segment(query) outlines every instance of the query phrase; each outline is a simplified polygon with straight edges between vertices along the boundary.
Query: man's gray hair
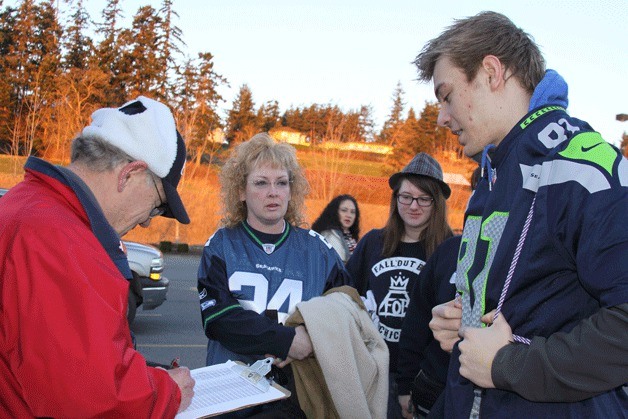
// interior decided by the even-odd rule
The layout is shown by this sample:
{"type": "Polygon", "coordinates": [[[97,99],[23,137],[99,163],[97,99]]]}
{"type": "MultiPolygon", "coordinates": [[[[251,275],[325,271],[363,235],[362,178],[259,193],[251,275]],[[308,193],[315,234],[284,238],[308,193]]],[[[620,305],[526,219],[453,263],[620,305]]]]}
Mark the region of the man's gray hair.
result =
{"type": "Polygon", "coordinates": [[[121,163],[130,162],[136,160],[109,142],[95,137],[86,138],[80,135],[73,140],[71,147],[71,162],[74,162],[86,165],[92,170],[98,172],[105,172],[113,169],[121,163]]]}

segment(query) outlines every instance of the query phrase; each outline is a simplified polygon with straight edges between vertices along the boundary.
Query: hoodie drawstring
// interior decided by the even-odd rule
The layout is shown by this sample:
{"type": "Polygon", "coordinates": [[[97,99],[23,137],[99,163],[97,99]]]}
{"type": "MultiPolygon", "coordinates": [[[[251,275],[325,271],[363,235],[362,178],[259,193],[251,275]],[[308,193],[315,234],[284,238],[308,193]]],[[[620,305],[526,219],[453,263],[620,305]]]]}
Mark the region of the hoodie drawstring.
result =
{"type": "Polygon", "coordinates": [[[482,152],[481,161],[480,168],[481,166],[481,177],[485,177],[484,176],[486,170],[487,175],[487,179],[489,183],[489,191],[492,191],[492,185],[497,181],[496,169],[493,169],[491,165],[491,159],[488,154],[491,149],[496,147],[492,144],[487,144],[484,148],[482,152]]]}
{"type": "MultiPolygon", "coordinates": [[[[534,211],[534,207],[536,199],[536,194],[533,199],[529,210],[513,256],[510,267],[505,280],[493,320],[493,321],[498,317],[500,313],[517,264],[526,238],[528,234],[534,211]]],[[[531,341],[530,339],[513,334],[514,341],[530,345],[531,341]]]]}

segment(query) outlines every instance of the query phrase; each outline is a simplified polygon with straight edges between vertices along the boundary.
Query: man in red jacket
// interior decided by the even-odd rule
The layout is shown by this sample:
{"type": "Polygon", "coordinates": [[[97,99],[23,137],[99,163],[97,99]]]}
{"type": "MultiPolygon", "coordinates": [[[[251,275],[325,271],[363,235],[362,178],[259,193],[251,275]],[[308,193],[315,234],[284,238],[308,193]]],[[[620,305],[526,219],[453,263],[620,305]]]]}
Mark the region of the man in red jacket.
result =
{"type": "Polygon", "coordinates": [[[92,123],[72,142],[71,163],[68,167],[55,166],[32,156],[26,162],[24,180],[9,191],[0,201],[0,395],[0,417],[172,417],[191,403],[194,383],[187,368],[165,369],[148,367],[143,356],[134,350],[126,317],[130,271],[120,238],[137,225],[147,227],[154,216],[162,215],[189,224],[189,219],[176,189],[185,160],[185,146],[176,129],[173,116],[165,105],[142,96],[118,109],[105,108],[94,111],[92,123]]]}

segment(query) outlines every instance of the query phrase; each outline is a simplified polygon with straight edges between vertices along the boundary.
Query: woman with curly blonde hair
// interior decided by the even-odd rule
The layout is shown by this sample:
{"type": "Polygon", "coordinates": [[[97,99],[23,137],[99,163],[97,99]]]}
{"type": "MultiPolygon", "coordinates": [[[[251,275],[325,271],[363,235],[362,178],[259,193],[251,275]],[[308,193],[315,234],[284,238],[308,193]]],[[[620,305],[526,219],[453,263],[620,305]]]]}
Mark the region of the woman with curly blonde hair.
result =
{"type": "MultiPolygon", "coordinates": [[[[198,274],[198,287],[203,327],[208,338],[207,365],[213,365],[231,360],[251,363],[270,355],[277,357],[279,366],[283,367],[294,359],[304,359],[312,354],[312,344],[304,326],[288,327],[282,324],[295,309],[297,303],[322,295],[327,289],[351,283],[340,257],[318,234],[299,227],[303,222],[304,197],[310,188],[297,161],[295,149],[288,144],[275,142],[268,134],[262,133],[239,145],[224,166],[220,176],[223,207],[223,226],[212,235],[205,245],[198,274]]],[[[289,417],[300,417],[294,414],[295,405],[285,401],[281,406],[265,406],[264,409],[290,410],[289,417]]]]}
{"type": "Polygon", "coordinates": [[[247,216],[246,201],[241,199],[241,192],[245,189],[247,178],[250,170],[262,162],[273,168],[283,168],[287,170],[290,187],[290,198],[285,216],[286,221],[295,226],[303,225],[305,221],[303,213],[305,196],[309,191],[309,185],[297,160],[295,148],[286,143],[276,143],[267,133],[260,133],[238,146],[234,154],[225,164],[220,174],[221,184],[221,193],[223,213],[222,224],[227,227],[233,227],[245,220],[247,216]]]}

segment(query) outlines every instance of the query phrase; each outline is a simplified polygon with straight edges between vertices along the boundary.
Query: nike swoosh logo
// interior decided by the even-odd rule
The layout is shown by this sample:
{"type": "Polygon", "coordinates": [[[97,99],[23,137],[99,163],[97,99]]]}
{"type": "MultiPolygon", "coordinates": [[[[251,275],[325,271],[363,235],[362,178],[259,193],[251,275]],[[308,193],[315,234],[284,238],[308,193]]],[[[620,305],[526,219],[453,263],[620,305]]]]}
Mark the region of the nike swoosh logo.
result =
{"type": "Polygon", "coordinates": [[[605,142],[600,142],[598,143],[593,145],[589,147],[587,147],[581,146],[581,151],[583,152],[587,152],[596,147],[604,143],[605,142]]]}

